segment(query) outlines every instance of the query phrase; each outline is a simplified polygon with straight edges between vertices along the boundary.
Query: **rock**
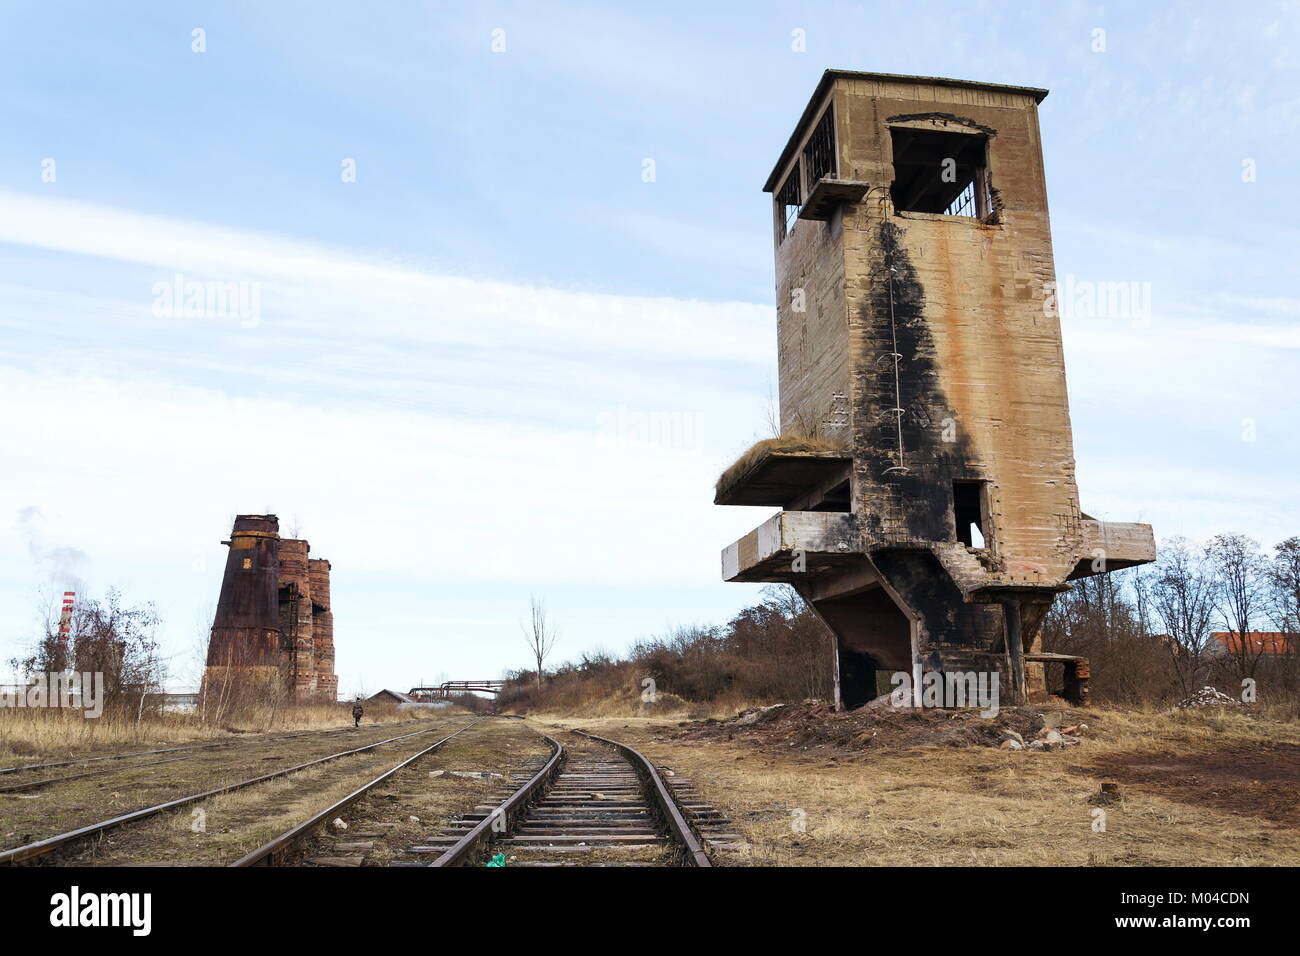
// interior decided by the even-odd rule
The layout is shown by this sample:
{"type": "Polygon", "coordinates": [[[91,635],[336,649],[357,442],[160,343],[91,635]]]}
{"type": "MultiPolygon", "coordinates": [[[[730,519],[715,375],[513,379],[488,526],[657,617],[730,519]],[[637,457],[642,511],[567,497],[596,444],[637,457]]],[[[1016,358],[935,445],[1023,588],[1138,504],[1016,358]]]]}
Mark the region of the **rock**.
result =
{"type": "Polygon", "coordinates": [[[348,829],[348,824],[340,818],[336,818],[332,821],[332,825],[335,829],[344,830],[348,829]]]}
{"type": "Polygon", "coordinates": [[[757,722],[770,712],[788,706],[780,703],[758,708],[750,709],[740,712],[735,720],[736,724],[742,726],[753,724],[757,722]]]}
{"type": "Polygon", "coordinates": [[[436,770],[428,772],[430,777],[452,776],[476,779],[484,779],[503,778],[503,774],[485,771],[436,770]]]}
{"type": "Polygon", "coordinates": [[[417,823],[421,822],[419,817],[411,814],[408,818],[408,822],[413,823],[417,823]]]}
{"type": "Polygon", "coordinates": [[[1023,736],[1014,730],[1008,729],[1002,731],[1011,739],[1023,746],[1025,742],[1023,736]]]}
{"type": "Polygon", "coordinates": [[[1003,740],[1000,745],[1000,749],[1015,751],[1019,751],[1024,749],[1024,745],[1020,742],[1012,738],[1008,738],[1003,740]]]}
{"type": "Polygon", "coordinates": [[[1123,796],[1117,783],[1109,782],[1102,783],[1100,792],[1089,796],[1087,802],[1093,805],[1109,805],[1123,801],[1123,796]]]}
{"type": "Polygon", "coordinates": [[[1032,740],[1028,745],[1028,749],[1038,751],[1043,751],[1047,749],[1047,745],[1041,740],[1032,740]]]}

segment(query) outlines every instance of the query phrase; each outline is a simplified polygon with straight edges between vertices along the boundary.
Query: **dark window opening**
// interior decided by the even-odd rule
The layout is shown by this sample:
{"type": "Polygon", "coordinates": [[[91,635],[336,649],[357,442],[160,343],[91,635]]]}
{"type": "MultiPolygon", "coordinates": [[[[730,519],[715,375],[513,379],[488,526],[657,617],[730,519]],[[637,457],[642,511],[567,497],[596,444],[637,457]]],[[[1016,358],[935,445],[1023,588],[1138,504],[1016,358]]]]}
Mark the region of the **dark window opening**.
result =
{"type": "Polygon", "coordinates": [[[967,547],[980,548],[986,547],[986,525],[983,501],[984,497],[983,482],[975,481],[954,481],[953,486],[954,523],[957,539],[967,547]]]}
{"type": "Polygon", "coordinates": [[[891,196],[895,210],[952,215],[983,219],[989,215],[991,207],[987,171],[987,137],[982,134],[944,132],[906,127],[890,127],[894,164],[894,181],[891,187],[891,196]]]}
{"type": "Polygon", "coordinates": [[[888,677],[888,672],[879,670],[874,659],[868,654],[845,648],[839,648],[839,674],[841,703],[846,710],[852,710],[871,702],[883,693],[888,693],[894,688],[892,684],[882,692],[879,679],[880,676],[888,677]]]}
{"type": "Polygon", "coordinates": [[[791,231],[801,209],[800,178],[800,169],[797,162],[784,184],[778,191],[776,200],[780,239],[784,240],[791,231]]]}
{"type": "Polygon", "coordinates": [[[820,501],[812,506],[811,510],[827,512],[848,512],[852,511],[850,496],[850,481],[847,479],[824,493],[820,501]]]}
{"type": "Polygon", "coordinates": [[[297,635],[298,613],[298,591],[295,585],[285,585],[279,587],[277,593],[280,629],[280,649],[293,649],[297,635]]]}
{"type": "Polygon", "coordinates": [[[837,167],[835,152],[833,108],[828,106],[827,110],[809,138],[803,152],[804,164],[810,192],[822,178],[835,178],[837,167]]]}

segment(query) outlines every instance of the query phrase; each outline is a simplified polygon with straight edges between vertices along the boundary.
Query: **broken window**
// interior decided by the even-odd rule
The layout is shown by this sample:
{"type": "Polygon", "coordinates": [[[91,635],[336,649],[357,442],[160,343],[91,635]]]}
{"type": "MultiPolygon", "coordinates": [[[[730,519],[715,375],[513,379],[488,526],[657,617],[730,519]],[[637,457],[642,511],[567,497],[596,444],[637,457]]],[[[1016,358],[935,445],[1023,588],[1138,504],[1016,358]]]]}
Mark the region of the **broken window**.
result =
{"type": "Polygon", "coordinates": [[[894,167],[894,181],[891,187],[891,196],[895,210],[960,216],[985,219],[991,210],[987,171],[987,137],[982,134],[951,132],[905,127],[891,127],[894,167]]]}
{"type": "Polygon", "coordinates": [[[953,486],[953,512],[955,529],[958,540],[967,547],[982,548],[987,547],[986,538],[987,525],[984,501],[984,483],[980,481],[954,481],[953,486]]]}
{"type": "Polygon", "coordinates": [[[976,204],[976,193],[973,181],[965,187],[963,191],[942,213],[946,215],[977,217],[976,204]]]}
{"type": "Polygon", "coordinates": [[[776,203],[780,240],[784,240],[793,228],[794,223],[798,216],[801,208],[800,181],[800,168],[797,162],[777,194],[776,203]]]}
{"type": "Polygon", "coordinates": [[[822,178],[835,178],[837,170],[835,151],[833,107],[829,106],[809,139],[803,151],[803,159],[807,177],[807,183],[810,192],[822,178]]]}

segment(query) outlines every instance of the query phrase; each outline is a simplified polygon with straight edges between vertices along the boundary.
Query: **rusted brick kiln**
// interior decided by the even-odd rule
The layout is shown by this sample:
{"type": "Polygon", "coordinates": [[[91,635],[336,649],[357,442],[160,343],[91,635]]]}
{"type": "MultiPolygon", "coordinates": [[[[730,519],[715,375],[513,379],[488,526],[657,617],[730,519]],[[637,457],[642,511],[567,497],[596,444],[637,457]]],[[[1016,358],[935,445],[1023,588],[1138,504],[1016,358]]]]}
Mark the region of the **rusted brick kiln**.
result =
{"type": "Polygon", "coordinates": [[[330,606],[330,562],[309,557],[310,547],[306,540],[280,538],[276,515],[238,515],[233,523],[224,575],[208,648],[205,682],[209,694],[236,689],[267,694],[282,693],[300,700],[317,699],[335,700],[338,680],[334,672],[333,618],[330,606]]]}

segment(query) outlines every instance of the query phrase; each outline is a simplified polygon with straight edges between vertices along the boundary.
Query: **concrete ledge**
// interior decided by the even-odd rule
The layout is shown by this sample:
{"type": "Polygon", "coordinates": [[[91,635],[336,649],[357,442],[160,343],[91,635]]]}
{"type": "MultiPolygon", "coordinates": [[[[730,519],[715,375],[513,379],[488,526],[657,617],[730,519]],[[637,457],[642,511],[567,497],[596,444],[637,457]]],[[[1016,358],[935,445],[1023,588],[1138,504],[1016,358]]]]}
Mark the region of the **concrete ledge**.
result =
{"type": "Polygon", "coordinates": [[[786,507],[800,497],[836,479],[848,480],[852,458],[846,451],[781,450],[761,452],[744,470],[716,492],[714,503],[720,505],[734,505],[786,507]]]}
{"type": "Polygon", "coordinates": [[[826,221],[831,218],[836,208],[843,204],[860,202],[869,190],[870,184],[866,182],[823,178],[813,187],[800,212],[798,218],[806,220],[826,221]]]}
{"type": "Polygon", "coordinates": [[[1105,522],[1093,519],[1086,519],[1081,522],[1083,534],[1082,550],[1075,568],[1067,578],[1071,580],[1152,562],[1156,559],[1156,547],[1152,526],[1142,523],[1105,522]]]}
{"type": "Polygon", "coordinates": [[[852,566],[855,556],[859,558],[864,549],[862,536],[856,516],[845,512],[804,512],[789,511],[779,513],[722,551],[722,576],[725,581],[790,583],[807,579],[808,575],[843,570],[852,566]],[[797,552],[802,552],[803,570],[795,570],[797,552]]]}

